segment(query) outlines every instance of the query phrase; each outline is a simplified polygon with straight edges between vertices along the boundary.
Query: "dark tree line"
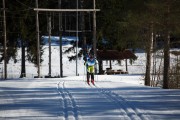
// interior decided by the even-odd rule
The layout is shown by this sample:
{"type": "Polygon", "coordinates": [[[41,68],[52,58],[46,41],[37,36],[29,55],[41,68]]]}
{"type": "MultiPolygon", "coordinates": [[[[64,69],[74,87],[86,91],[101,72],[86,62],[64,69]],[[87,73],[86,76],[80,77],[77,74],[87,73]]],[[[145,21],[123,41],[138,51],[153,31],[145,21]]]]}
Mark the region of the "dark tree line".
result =
{"type": "Polygon", "coordinates": [[[170,48],[171,44],[170,39],[174,37],[178,39],[180,38],[180,24],[179,20],[180,14],[180,9],[178,6],[180,5],[180,1],[176,0],[130,0],[132,1],[124,0],[100,0],[98,6],[102,10],[98,15],[98,29],[100,40],[104,39],[107,41],[104,43],[108,43],[111,45],[105,46],[102,45],[104,41],[99,41],[99,47],[103,49],[115,49],[122,50],[128,48],[142,48],[146,51],[147,55],[146,71],[145,78],[145,85],[151,86],[151,61],[152,53],[160,49],[154,46],[155,44],[156,36],[160,36],[163,41],[164,56],[163,77],[163,88],[169,88],[169,81],[170,59],[170,48]]]}

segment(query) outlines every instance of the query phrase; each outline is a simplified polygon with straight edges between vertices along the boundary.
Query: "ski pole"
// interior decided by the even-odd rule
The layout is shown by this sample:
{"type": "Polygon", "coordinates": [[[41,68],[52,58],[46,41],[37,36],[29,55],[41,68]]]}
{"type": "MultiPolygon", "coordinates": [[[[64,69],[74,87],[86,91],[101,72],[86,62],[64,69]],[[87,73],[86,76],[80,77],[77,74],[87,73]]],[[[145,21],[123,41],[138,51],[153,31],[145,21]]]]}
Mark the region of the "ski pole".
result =
{"type": "Polygon", "coordinates": [[[85,81],[85,67],[84,65],[84,70],[83,81],[85,81]]]}
{"type": "Polygon", "coordinates": [[[95,67],[96,65],[96,74],[95,78],[96,76],[96,81],[98,81],[98,72],[97,68],[98,68],[96,63],[95,67]]]}

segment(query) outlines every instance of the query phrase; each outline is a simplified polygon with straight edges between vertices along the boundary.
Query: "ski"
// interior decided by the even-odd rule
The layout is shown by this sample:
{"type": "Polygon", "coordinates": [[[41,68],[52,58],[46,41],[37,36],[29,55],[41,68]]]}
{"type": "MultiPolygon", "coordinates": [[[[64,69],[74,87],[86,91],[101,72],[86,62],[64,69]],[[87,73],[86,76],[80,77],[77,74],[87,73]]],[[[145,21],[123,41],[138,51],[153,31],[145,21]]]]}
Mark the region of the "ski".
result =
{"type": "Polygon", "coordinates": [[[86,82],[87,85],[91,87],[94,86],[96,86],[95,83],[89,82],[90,83],[86,82]]]}
{"type": "Polygon", "coordinates": [[[95,83],[93,83],[91,84],[95,86],[95,83]]]}
{"type": "Polygon", "coordinates": [[[86,82],[86,84],[90,86],[90,82],[86,82]]]}

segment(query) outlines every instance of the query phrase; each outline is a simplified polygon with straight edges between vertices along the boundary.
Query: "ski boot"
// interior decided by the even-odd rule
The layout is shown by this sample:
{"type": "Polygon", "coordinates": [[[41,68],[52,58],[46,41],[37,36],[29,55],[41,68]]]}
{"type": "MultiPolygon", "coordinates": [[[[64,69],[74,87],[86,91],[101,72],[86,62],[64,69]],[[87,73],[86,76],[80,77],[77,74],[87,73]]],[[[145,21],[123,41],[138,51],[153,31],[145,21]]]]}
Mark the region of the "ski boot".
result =
{"type": "Polygon", "coordinates": [[[95,85],[94,82],[94,80],[91,80],[91,82],[94,86],[95,85]]]}
{"type": "Polygon", "coordinates": [[[90,85],[89,80],[87,80],[87,84],[90,85]]]}

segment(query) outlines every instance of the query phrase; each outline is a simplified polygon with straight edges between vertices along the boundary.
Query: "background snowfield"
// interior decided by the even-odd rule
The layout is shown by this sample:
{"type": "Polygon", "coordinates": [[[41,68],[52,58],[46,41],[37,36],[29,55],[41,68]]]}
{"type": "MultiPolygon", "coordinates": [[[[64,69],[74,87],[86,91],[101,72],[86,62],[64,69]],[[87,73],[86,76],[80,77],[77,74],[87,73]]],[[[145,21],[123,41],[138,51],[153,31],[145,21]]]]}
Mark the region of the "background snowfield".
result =
{"type": "MultiPolygon", "coordinates": [[[[26,67],[27,77],[22,79],[18,78],[20,75],[20,52],[18,52],[19,60],[15,65],[12,61],[8,64],[8,74],[11,75],[8,80],[0,80],[0,120],[108,120],[176,120],[180,120],[180,90],[176,89],[172,90],[144,86],[143,75],[145,71],[145,53],[136,53],[139,59],[132,64],[134,65],[128,65],[129,74],[113,75],[95,75],[95,85],[88,85],[85,81],[85,71],[82,59],[78,59],[78,70],[79,76],[75,76],[76,70],[75,66],[75,61],[71,62],[70,63],[66,57],[76,53],[71,52],[70,54],[63,54],[63,70],[64,76],[69,76],[62,78],[33,78],[34,75],[37,75],[37,69],[30,63],[26,62],[27,68],[26,67]]],[[[52,46],[52,75],[59,75],[59,48],[56,46],[52,46]]],[[[42,76],[48,74],[48,47],[44,45],[45,53],[43,56],[44,60],[41,67],[41,72],[42,76]]],[[[113,69],[120,69],[125,70],[125,63],[123,60],[120,66],[115,60],[113,63],[113,69]]],[[[110,66],[108,62],[104,61],[104,69],[110,66]]],[[[68,46],[64,46],[63,50],[67,49],[68,46]]],[[[2,69],[3,65],[4,64],[0,64],[2,69]]]]}
{"type": "MultiPolygon", "coordinates": [[[[135,62],[131,65],[128,59],[128,70],[129,74],[144,74],[145,72],[145,53],[141,52],[142,53],[136,53],[136,55],[138,58],[138,60],[134,61],[135,62]]],[[[66,76],[75,76],[76,74],[76,61],[69,61],[68,56],[74,55],[76,54],[75,50],[68,53],[63,53],[63,75],[66,76]]],[[[8,74],[8,78],[19,78],[21,71],[21,48],[19,48],[17,54],[17,63],[13,63],[15,62],[12,60],[11,59],[7,65],[8,74]]],[[[51,46],[52,53],[51,55],[52,59],[51,57],[52,64],[51,62],[52,70],[51,68],[52,74],[52,76],[58,76],[60,73],[60,63],[59,58],[60,60],[59,46],[51,46]]],[[[45,76],[48,75],[49,71],[49,65],[48,67],[49,59],[49,47],[47,46],[43,46],[44,52],[43,56],[41,57],[45,60],[41,63],[40,69],[41,73],[41,76],[45,76]]],[[[33,64],[28,61],[26,61],[26,77],[28,78],[32,78],[35,76],[37,76],[37,69],[33,64]]],[[[85,74],[85,70],[84,65],[83,58],[79,58],[78,61],[78,73],[79,75],[83,75],[85,74]]],[[[125,71],[126,67],[125,66],[125,62],[126,61],[122,60],[120,65],[117,61],[112,61],[112,68],[115,69],[121,69],[125,71]]],[[[110,67],[109,65],[109,61],[103,61],[103,69],[105,70],[110,67]]],[[[3,66],[4,68],[3,61],[0,65],[0,75],[2,79],[3,71],[3,66]]],[[[63,52],[68,49],[72,45],[66,45],[64,46],[63,47],[63,52]]]]}

